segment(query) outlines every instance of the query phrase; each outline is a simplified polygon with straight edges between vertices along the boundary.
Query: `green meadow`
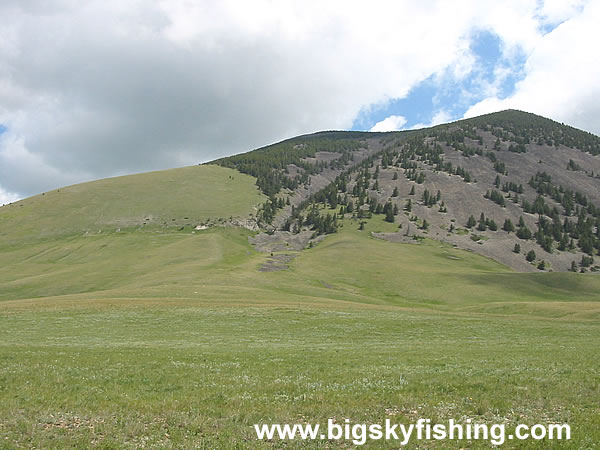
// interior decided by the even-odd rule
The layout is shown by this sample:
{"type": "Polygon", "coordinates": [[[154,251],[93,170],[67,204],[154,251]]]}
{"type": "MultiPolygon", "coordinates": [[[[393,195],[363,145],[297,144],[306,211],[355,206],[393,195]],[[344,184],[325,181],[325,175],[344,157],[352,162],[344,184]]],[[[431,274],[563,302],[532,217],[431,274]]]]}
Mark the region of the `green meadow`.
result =
{"type": "MultiPolygon", "coordinates": [[[[358,223],[346,218],[340,230],[312,248],[294,254],[287,270],[268,272],[258,271],[271,255],[257,252],[247,241],[254,232],[217,222],[216,218],[245,217],[263,200],[250,178],[228,169],[203,166],[89,183],[57,190],[0,209],[0,448],[349,448],[350,441],[256,441],[253,423],[322,423],[330,418],[354,423],[413,422],[422,416],[436,422],[467,420],[505,424],[570,423],[573,435],[570,442],[532,441],[507,442],[505,448],[597,448],[600,436],[600,279],[592,274],[560,273],[519,274],[489,259],[430,240],[398,245],[371,237],[371,231],[392,231],[391,225],[373,217],[360,232],[358,223]],[[195,231],[195,225],[209,220],[217,225],[195,231]]],[[[490,448],[489,442],[413,442],[408,448],[490,448]]],[[[398,448],[398,442],[367,442],[366,448],[398,448]]]]}

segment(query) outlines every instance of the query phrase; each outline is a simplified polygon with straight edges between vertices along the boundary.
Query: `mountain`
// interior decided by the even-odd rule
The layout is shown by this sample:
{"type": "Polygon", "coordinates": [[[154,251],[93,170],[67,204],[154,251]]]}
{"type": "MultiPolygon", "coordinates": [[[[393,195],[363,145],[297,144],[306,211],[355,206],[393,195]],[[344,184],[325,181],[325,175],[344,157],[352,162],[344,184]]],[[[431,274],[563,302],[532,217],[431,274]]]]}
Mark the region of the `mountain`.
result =
{"type": "Polygon", "coordinates": [[[270,236],[259,239],[281,242],[292,239],[285,231],[316,230],[318,234],[336,231],[333,226],[325,230],[313,223],[316,212],[359,222],[372,215],[384,217],[389,207],[394,213],[386,218],[399,228],[393,232],[379,233],[375,237],[396,242],[403,242],[428,237],[492,258],[519,271],[537,271],[598,270],[593,259],[600,247],[600,137],[526,112],[509,110],[421,130],[385,133],[327,132],[299,137],[247,153],[217,160],[212,163],[233,168],[256,177],[258,186],[271,199],[263,205],[260,215],[263,226],[271,229],[270,236]]]}
{"type": "MultiPolygon", "coordinates": [[[[253,424],[346,424],[415,424],[421,418],[431,418],[432,423],[506,424],[506,437],[520,424],[567,424],[572,428],[570,448],[592,448],[600,439],[600,414],[598,340],[600,333],[600,277],[596,275],[598,254],[599,138],[529,113],[507,111],[427,129],[386,133],[324,132],[301,136],[254,151],[196,166],[107,179],[57,189],[0,207],[0,448],[31,448],[348,448],[352,440],[307,441],[257,438],[253,424]],[[509,218],[516,231],[501,230],[509,218]]],[[[460,447],[490,448],[487,439],[471,439],[460,447]]],[[[518,441],[527,448],[548,448],[549,440],[518,441]]],[[[397,447],[399,442],[366,440],[370,446],[397,447]]],[[[448,442],[428,440],[425,446],[446,449],[448,442]]]]}

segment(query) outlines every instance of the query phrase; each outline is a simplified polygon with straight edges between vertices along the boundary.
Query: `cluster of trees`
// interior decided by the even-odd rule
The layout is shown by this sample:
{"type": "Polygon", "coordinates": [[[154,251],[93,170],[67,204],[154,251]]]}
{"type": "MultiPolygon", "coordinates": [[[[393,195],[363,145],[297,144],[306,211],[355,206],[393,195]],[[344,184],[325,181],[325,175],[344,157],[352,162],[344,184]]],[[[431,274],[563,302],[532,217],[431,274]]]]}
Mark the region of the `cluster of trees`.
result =
{"type": "Polygon", "coordinates": [[[533,114],[512,110],[508,110],[466,120],[462,124],[463,128],[473,127],[490,131],[494,135],[501,141],[511,141],[517,144],[525,144],[535,143],[539,145],[550,145],[558,147],[560,144],[596,155],[600,153],[600,138],[592,134],[533,114]]]}
{"type": "Polygon", "coordinates": [[[428,189],[425,189],[422,195],[422,203],[428,207],[431,207],[438,203],[441,199],[441,192],[442,191],[438,190],[436,195],[431,194],[428,189]]]}
{"type": "Polygon", "coordinates": [[[418,184],[423,184],[425,180],[426,176],[424,172],[422,171],[418,171],[415,169],[408,169],[405,173],[406,176],[409,180],[414,181],[418,184]]]}
{"type": "Polygon", "coordinates": [[[462,152],[462,155],[467,158],[472,156],[479,155],[479,156],[483,155],[483,151],[481,148],[468,146],[463,143],[464,144],[455,144],[454,147],[456,150],[462,152]]]}
{"type": "Polygon", "coordinates": [[[531,178],[528,184],[541,196],[549,196],[555,201],[563,206],[565,215],[569,216],[573,214],[579,215],[582,209],[589,215],[598,216],[600,212],[596,206],[588,200],[587,196],[577,191],[574,192],[560,185],[556,185],[552,183],[551,176],[544,172],[537,172],[535,176],[531,178]]]}
{"type": "Polygon", "coordinates": [[[516,233],[517,237],[524,240],[528,240],[532,238],[532,232],[527,226],[522,216],[520,216],[519,221],[518,227],[516,233]]]}
{"type": "Polygon", "coordinates": [[[582,171],[582,169],[578,164],[573,161],[573,159],[570,159],[568,164],[567,166],[567,170],[578,171],[582,171]]]}
{"type": "Polygon", "coordinates": [[[468,229],[473,228],[477,223],[477,231],[485,231],[489,228],[490,231],[497,231],[498,229],[496,222],[488,217],[486,218],[485,214],[482,212],[479,217],[479,221],[476,221],[475,217],[472,214],[468,219],[466,226],[468,229]]]}
{"type": "Polygon", "coordinates": [[[257,180],[256,184],[263,193],[269,196],[277,194],[282,188],[295,189],[301,184],[306,183],[311,175],[317,174],[332,164],[324,162],[310,163],[305,158],[315,157],[316,153],[322,151],[340,153],[341,157],[335,165],[351,160],[353,152],[360,149],[365,145],[364,141],[356,139],[343,139],[323,138],[318,140],[314,139],[300,140],[296,139],[272,145],[246,153],[216,160],[212,162],[225,167],[235,168],[241,172],[254,176],[257,180]],[[293,178],[289,177],[286,171],[289,164],[293,164],[301,169],[301,174],[293,178]]]}
{"type": "Polygon", "coordinates": [[[508,148],[508,151],[516,153],[526,153],[527,151],[527,149],[523,143],[513,144],[511,143],[508,148]]]}
{"type": "Polygon", "coordinates": [[[506,182],[502,184],[502,188],[501,188],[503,192],[507,193],[512,191],[518,194],[523,194],[524,190],[524,189],[522,184],[518,184],[514,182],[510,181],[511,182],[506,182]]]}
{"type": "Polygon", "coordinates": [[[259,220],[268,224],[271,224],[274,218],[277,213],[277,210],[285,207],[285,205],[290,205],[290,200],[288,196],[285,201],[283,197],[277,198],[273,195],[263,204],[259,210],[258,216],[259,220]]]}
{"type": "MultiPolygon", "coordinates": [[[[573,250],[578,248],[583,252],[591,256],[600,250],[600,240],[599,223],[598,219],[593,219],[589,217],[586,220],[583,215],[579,216],[576,222],[565,218],[562,223],[557,213],[549,218],[541,214],[538,217],[536,232],[532,232],[527,226],[522,216],[520,217],[518,226],[516,230],[516,234],[520,239],[527,240],[534,238],[537,244],[548,253],[552,253],[555,246],[559,251],[573,250]]],[[[506,219],[503,226],[503,230],[509,232],[515,231],[515,227],[510,219],[506,219]]]]}
{"type": "Polygon", "coordinates": [[[461,176],[465,182],[470,182],[472,178],[471,174],[465,169],[459,166],[455,168],[452,163],[444,161],[443,157],[444,153],[443,148],[437,143],[433,145],[423,142],[423,139],[415,138],[407,141],[399,157],[400,165],[405,171],[408,178],[420,184],[425,181],[425,174],[421,172],[417,173],[416,170],[418,167],[417,161],[430,166],[434,170],[442,171],[454,175],[461,176]]]}
{"type": "Polygon", "coordinates": [[[505,199],[502,193],[496,190],[492,190],[490,193],[489,189],[484,196],[484,198],[492,200],[492,201],[501,206],[504,207],[506,206],[505,199]]]}
{"type": "Polygon", "coordinates": [[[529,180],[529,185],[536,190],[538,196],[532,205],[523,199],[523,211],[538,214],[538,228],[535,234],[536,241],[546,252],[552,252],[555,241],[559,250],[572,250],[578,247],[584,253],[591,255],[600,250],[600,210],[583,194],[566,189],[561,185],[552,184],[551,176],[544,172],[539,172],[529,180]],[[549,206],[544,200],[544,196],[549,196],[555,201],[563,206],[566,217],[561,223],[558,208],[549,206]],[[577,217],[576,221],[569,219],[573,214],[577,217]]]}
{"type": "Polygon", "coordinates": [[[466,126],[459,127],[453,126],[452,128],[448,126],[443,126],[433,130],[430,132],[430,136],[436,137],[438,141],[445,142],[448,147],[453,147],[458,150],[460,146],[465,144],[465,138],[468,138],[479,143],[479,145],[483,145],[483,139],[477,132],[477,128],[475,127],[466,125],[466,126]]]}
{"type": "Polygon", "coordinates": [[[504,175],[508,175],[508,170],[507,172],[505,164],[504,162],[496,161],[494,164],[494,170],[499,173],[504,175]]]}
{"type": "Polygon", "coordinates": [[[321,215],[317,207],[313,205],[309,210],[302,224],[314,230],[317,235],[336,233],[338,226],[337,219],[337,215],[329,213],[321,215]]]}

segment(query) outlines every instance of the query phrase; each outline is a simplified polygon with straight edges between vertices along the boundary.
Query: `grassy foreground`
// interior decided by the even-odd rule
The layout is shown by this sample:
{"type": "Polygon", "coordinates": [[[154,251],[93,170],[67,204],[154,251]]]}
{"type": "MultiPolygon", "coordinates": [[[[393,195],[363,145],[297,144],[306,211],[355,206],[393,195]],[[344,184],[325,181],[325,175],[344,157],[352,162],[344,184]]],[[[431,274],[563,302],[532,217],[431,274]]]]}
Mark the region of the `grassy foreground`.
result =
{"type": "MultiPolygon", "coordinates": [[[[420,244],[393,244],[369,238],[369,231],[383,229],[388,225],[373,219],[362,233],[348,220],[340,232],[297,256],[287,271],[259,273],[258,268],[270,255],[258,254],[246,241],[250,232],[232,227],[217,227],[199,232],[148,229],[109,234],[38,241],[2,251],[0,326],[0,447],[201,448],[266,448],[283,446],[282,441],[257,442],[253,423],[326,423],[328,418],[355,423],[414,422],[421,416],[436,421],[472,419],[489,423],[571,423],[573,439],[562,447],[594,448],[600,440],[600,354],[599,347],[600,279],[586,274],[516,274],[490,260],[431,241],[420,244]]],[[[286,441],[287,447],[337,447],[350,443],[286,441]]],[[[487,443],[430,442],[426,447],[490,447],[487,443]]],[[[523,441],[519,447],[549,448],[552,442],[523,441]]]]}
{"type": "MultiPolygon", "coordinates": [[[[308,306],[275,306],[209,305],[191,301],[157,302],[114,299],[84,302],[72,308],[49,309],[39,305],[33,310],[3,310],[0,353],[0,432],[7,447],[86,447],[91,444],[106,448],[172,447],[233,448],[279,447],[281,442],[257,442],[251,425],[255,423],[308,422],[326,423],[328,418],[351,419],[353,423],[383,423],[386,418],[405,424],[426,416],[434,421],[471,418],[485,422],[531,423],[570,422],[574,436],[567,448],[593,448],[600,439],[598,395],[598,323],[477,317],[348,305],[308,306]]],[[[540,442],[538,448],[552,447],[550,442],[540,442]]],[[[303,447],[301,442],[288,443],[293,447],[303,447]]],[[[448,442],[436,444],[447,449],[448,442]]]]}

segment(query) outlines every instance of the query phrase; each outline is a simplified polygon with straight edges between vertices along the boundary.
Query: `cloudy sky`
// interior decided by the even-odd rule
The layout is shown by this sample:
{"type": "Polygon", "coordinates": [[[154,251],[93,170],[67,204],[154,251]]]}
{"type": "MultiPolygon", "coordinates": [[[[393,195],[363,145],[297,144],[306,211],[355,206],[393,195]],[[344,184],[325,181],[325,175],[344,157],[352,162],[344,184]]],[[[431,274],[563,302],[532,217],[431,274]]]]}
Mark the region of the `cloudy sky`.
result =
{"type": "Polygon", "coordinates": [[[390,130],[420,127],[508,108],[530,111],[600,134],[600,54],[597,49],[600,1],[539,0],[391,1],[305,1],[85,0],[1,0],[0,5],[0,204],[64,185],[102,177],[188,165],[259,147],[294,135],[329,129],[390,130]]]}

